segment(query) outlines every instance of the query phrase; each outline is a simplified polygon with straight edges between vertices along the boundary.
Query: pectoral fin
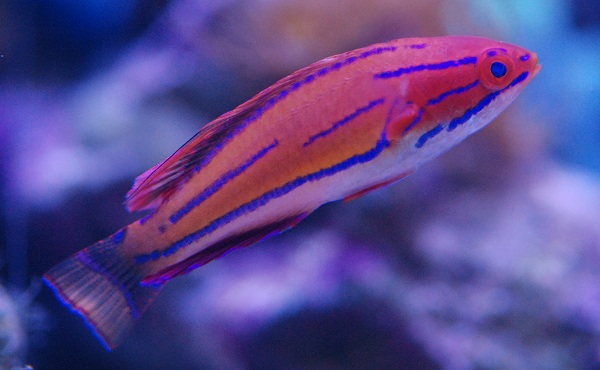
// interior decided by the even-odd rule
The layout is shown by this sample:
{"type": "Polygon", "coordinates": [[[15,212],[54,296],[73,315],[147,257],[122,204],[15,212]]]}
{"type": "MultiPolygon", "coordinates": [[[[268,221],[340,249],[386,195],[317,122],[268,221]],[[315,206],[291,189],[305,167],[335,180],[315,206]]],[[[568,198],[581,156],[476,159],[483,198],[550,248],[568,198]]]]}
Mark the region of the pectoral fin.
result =
{"type": "Polygon", "coordinates": [[[369,193],[374,190],[387,186],[395,182],[400,180],[414,172],[414,170],[409,170],[396,177],[368,187],[350,195],[343,198],[343,202],[348,202],[354,200],[363,196],[369,193]]]}
{"type": "Polygon", "coordinates": [[[392,107],[388,115],[386,126],[386,136],[389,141],[393,143],[399,139],[419,123],[424,112],[416,104],[409,102],[397,101],[392,107]]]}

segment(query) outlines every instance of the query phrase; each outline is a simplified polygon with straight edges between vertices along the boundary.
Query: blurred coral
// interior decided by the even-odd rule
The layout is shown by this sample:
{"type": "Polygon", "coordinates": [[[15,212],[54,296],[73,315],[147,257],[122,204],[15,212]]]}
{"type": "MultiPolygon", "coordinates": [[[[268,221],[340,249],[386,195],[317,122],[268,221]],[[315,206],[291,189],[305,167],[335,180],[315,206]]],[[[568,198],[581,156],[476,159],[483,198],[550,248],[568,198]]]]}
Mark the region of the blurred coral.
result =
{"type": "Polygon", "coordinates": [[[417,1],[379,0],[367,3],[357,0],[336,0],[325,2],[315,0],[301,1],[290,0],[272,1],[249,1],[234,0],[212,2],[190,1],[179,3],[171,8],[169,19],[179,38],[195,49],[217,58],[219,63],[234,71],[240,71],[247,76],[282,76],[324,57],[358,47],[395,38],[413,36],[431,36],[443,33],[442,15],[438,6],[440,2],[436,0],[417,1]],[[428,19],[428,22],[419,22],[418,19],[428,19]]]}

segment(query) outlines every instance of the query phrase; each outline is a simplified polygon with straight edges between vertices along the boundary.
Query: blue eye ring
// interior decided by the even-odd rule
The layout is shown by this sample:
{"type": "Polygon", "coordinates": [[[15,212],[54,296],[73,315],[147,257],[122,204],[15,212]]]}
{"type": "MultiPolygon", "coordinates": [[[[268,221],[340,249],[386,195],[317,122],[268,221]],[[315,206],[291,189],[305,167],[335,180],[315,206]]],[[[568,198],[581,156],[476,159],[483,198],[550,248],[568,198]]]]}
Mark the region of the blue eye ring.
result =
{"type": "Polygon", "coordinates": [[[497,78],[501,78],[505,76],[508,70],[507,66],[503,63],[498,61],[496,61],[491,64],[490,69],[491,72],[493,76],[497,78]]]}

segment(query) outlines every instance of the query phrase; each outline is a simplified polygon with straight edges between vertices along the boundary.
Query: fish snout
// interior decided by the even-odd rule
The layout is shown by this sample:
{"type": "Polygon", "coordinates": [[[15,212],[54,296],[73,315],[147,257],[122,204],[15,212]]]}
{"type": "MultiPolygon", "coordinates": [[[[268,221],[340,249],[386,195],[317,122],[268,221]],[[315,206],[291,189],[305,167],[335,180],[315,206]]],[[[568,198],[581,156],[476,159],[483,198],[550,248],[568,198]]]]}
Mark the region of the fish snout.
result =
{"type": "Polygon", "coordinates": [[[540,71],[542,67],[541,63],[540,65],[539,62],[538,55],[535,53],[531,53],[531,59],[530,59],[533,66],[532,74],[532,78],[534,78],[540,71]]]}

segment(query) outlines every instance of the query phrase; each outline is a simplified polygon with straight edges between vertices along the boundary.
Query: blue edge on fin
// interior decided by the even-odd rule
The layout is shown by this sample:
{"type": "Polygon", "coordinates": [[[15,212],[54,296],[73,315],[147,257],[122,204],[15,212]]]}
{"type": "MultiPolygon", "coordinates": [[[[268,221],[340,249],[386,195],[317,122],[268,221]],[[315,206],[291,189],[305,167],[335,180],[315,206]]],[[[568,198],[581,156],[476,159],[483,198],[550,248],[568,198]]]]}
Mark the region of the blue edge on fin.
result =
{"type": "Polygon", "coordinates": [[[124,231],[119,231],[112,236],[80,251],[52,268],[43,276],[43,280],[51,289],[60,301],[73,312],[80,316],[105,348],[110,351],[117,346],[168,280],[180,275],[186,274],[192,270],[222,256],[233,249],[248,246],[294,226],[307,216],[309,212],[296,215],[234,235],[212,245],[176,264],[150,276],[143,273],[142,267],[131,260],[124,259],[118,251],[125,239],[124,231]],[[84,299],[86,303],[85,309],[78,303],[84,299]],[[110,299],[118,296],[122,299],[110,299]]]}
{"type": "Polygon", "coordinates": [[[80,310],[74,306],[68,298],[63,295],[61,291],[50,279],[43,275],[42,281],[50,288],[61,303],[65,306],[72,312],[76,314],[82,318],[86,326],[91,330],[93,334],[107,351],[112,351],[112,349],[90,320],[86,317],[85,313],[80,310]]]}
{"type": "Polygon", "coordinates": [[[284,231],[294,226],[304,219],[309,214],[308,212],[292,216],[275,222],[270,224],[260,226],[242,233],[231,236],[212,245],[176,264],[144,278],[140,283],[145,286],[161,286],[169,280],[178,276],[183,275],[216,259],[235,249],[249,246],[269,237],[284,231]]]}
{"type": "MultiPolygon", "coordinates": [[[[116,347],[124,338],[133,325],[160,291],[161,286],[143,286],[139,283],[145,275],[143,268],[124,256],[121,252],[121,248],[128,243],[134,243],[135,239],[126,240],[126,228],[113,235],[78,252],[52,268],[43,276],[43,280],[51,289],[60,301],[72,311],[82,317],[107,350],[116,347]]],[[[135,247],[133,244],[126,247],[135,247]]]]}

